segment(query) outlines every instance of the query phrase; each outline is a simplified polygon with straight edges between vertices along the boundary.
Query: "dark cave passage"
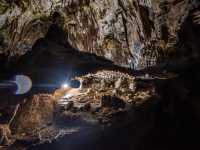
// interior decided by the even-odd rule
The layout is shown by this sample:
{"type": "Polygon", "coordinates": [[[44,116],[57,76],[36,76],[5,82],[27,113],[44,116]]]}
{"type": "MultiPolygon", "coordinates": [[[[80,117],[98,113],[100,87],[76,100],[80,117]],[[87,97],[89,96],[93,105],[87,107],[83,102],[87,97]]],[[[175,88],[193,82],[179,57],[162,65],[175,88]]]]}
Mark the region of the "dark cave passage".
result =
{"type": "Polygon", "coordinates": [[[124,72],[131,73],[132,71],[126,68],[121,67],[116,65],[111,61],[97,55],[85,52],[82,52],[77,49],[73,48],[65,39],[66,36],[62,29],[56,24],[50,25],[50,27],[45,37],[37,40],[32,49],[24,55],[18,58],[12,57],[10,58],[4,55],[0,55],[0,68],[1,66],[0,75],[0,81],[7,81],[13,79],[14,76],[19,74],[26,75],[32,79],[33,85],[32,89],[27,93],[23,95],[15,95],[13,91],[15,90],[7,88],[0,88],[0,96],[1,102],[0,111],[5,115],[0,118],[6,121],[11,115],[16,104],[17,104],[27,97],[30,97],[35,94],[40,93],[53,93],[56,89],[60,88],[62,84],[67,82],[73,84],[78,84],[72,80],[75,76],[83,75],[89,73],[96,72],[99,70],[107,69],[108,70],[119,70],[124,72]],[[5,112],[5,106],[9,111],[5,112]]]}
{"type": "MultiPolygon", "coordinates": [[[[40,39],[36,42],[31,51],[27,53],[19,59],[18,59],[16,63],[13,67],[15,71],[29,76],[33,81],[37,88],[37,84],[52,84],[56,86],[60,86],[63,82],[71,80],[75,76],[77,76],[105,69],[116,70],[123,70],[127,72],[131,72],[130,70],[116,65],[111,61],[104,58],[100,56],[93,54],[85,52],[81,52],[78,50],[72,47],[69,43],[65,41],[65,34],[59,26],[55,24],[50,26],[45,38],[40,39]]],[[[49,88],[47,86],[46,90],[49,88]]],[[[38,89],[41,90],[43,89],[38,89]]]]}
{"type": "MultiPolygon", "coordinates": [[[[18,74],[22,74],[26,75],[32,79],[33,86],[30,92],[23,96],[16,96],[10,93],[9,89],[7,91],[0,89],[2,94],[1,97],[14,97],[17,99],[23,99],[25,96],[43,92],[52,92],[58,88],[60,88],[62,84],[67,82],[72,83],[71,79],[76,76],[84,75],[85,74],[94,72],[105,69],[110,70],[119,70],[124,72],[131,73],[132,71],[126,68],[121,67],[116,65],[111,61],[97,55],[85,52],[81,52],[70,45],[66,40],[66,35],[62,29],[56,24],[52,24],[49,29],[45,37],[37,40],[32,49],[24,55],[19,58],[9,58],[4,56],[0,56],[1,68],[1,72],[0,76],[1,80],[10,80],[14,76],[18,74]]],[[[18,103],[17,102],[12,103],[18,103]]]]}

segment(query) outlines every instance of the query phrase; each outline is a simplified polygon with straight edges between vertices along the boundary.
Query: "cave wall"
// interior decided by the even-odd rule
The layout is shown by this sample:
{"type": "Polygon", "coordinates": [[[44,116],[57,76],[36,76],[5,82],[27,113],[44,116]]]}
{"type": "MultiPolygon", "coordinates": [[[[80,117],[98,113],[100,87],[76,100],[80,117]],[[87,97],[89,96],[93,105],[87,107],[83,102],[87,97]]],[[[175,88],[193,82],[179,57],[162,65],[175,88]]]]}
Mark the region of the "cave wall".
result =
{"type": "Polygon", "coordinates": [[[6,54],[10,56],[21,56],[32,48],[37,39],[44,37],[50,25],[54,23],[59,24],[63,29],[66,34],[66,41],[69,41],[71,45],[81,51],[90,52],[113,61],[117,64],[137,69],[141,69],[158,64],[163,63],[172,56],[177,54],[177,49],[179,49],[178,55],[181,55],[181,49],[185,49],[185,47],[177,47],[177,43],[179,43],[179,31],[182,31],[184,27],[188,29],[189,27],[182,26],[189,16],[194,24],[199,24],[198,18],[199,12],[198,10],[199,4],[198,0],[113,0],[30,0],[2,0],[0,4],[0,53],[6,54]],[[58,15],[55,15],[55,11],[58,15]]]}

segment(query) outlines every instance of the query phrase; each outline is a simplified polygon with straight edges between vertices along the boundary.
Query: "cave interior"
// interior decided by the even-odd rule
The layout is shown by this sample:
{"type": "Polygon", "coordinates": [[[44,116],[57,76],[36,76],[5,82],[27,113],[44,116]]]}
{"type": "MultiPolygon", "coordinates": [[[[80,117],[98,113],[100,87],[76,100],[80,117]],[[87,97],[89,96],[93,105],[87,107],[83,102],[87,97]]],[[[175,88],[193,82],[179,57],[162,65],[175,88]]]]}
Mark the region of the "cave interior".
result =
{"type": "MultiPolygon", "coordinates": [[[[44,37],[37,39],[30,51],[19,57],[11,57],[6,54],[0,54],[0,80],[5,81],[12,80],[14,76],[20,74],[28,76],[32,82],[32,87],[30,91],[22,95],[17,95],[13,92],[19,87],[11,88],[0,88],[0,148],[18,150],[24,149],[37,150],[62,150],[66,149],[73,150],[88,149],[106,150],[111,149],[120,150],[124,149],[131,150],[155,150],[196,149],[200,148],[199,138],[200,132],[200,95],[199,91],[200,79],[200,53],[199,49],[200,45],[200,25],[193,22],[191,15],[200,9],[197,7],[191,11],[180,27],[177,37],[179,39],[175,46],[177,51],[166,58],[166,62],[139,70],[137,70],[120,65],[111,60],[93,53],[82,51],[75,47],[66,39],[67,35],[65,31],[60,27],[59,22],[53,21],[44,37]],[[83,107],[75,107],[76,102],[70,103],[63,107],[50,100],[49,96],[59,94],[63,83],[69,83],[70,89],[65,94],[79,89],[83,83],[83,89],[95,90],[97,87],[96,93],[86,92],[86,96],[78,95],[66,99],[73,102],[74,99],[83,100],[83,107]],[[130,105],[124,102],[126,98],[122,98],[124,93],[130,94],[126,87],[117,87],[120,78],[120,83],[129,84],[129,80],[134,79],[135,90],[134,103],[130,105]],[[93,97],[100,100],[101,107],[94,110],[88,103],[93,97]],[[100,78],[98,72],[104,72],[108,71],[114,77],[104,81],[104,78],[100,78]],[[110,87],[105,86],[110,81],[117,75],[117,81],[110,87]],[[37,134],[32,134],[29,130],[29,126],[31,130],[35,129],[37,134]],[[78,81],[78,77],[85,79],[87,82],[78,81]],[[136,99],[137,92],[144,95],[136,99]],[[117,91],[121,92],[122,97],[117,96],[117,91]],[[118,72],[126,75],[118,77],[118,72]],[[110,90],[116,94],[108,95],[110,90]],[[145,94],[150,95],[146,101],[145,94]],[[5,129],[8,124],[10,132],[5,129]],[[42,129],[37,131],[37,126],[42,129]],[[142,103],[138,105],[138,101],[142,101],[142,103]],[[100,99],[98,94],[102,94],[100,99]],[[31,122],[26,117],[30,117],[31,122]]],[[[162,27],[164,40],[168,38],[167,28],[162,27]]],[[[53,16],[60,16],[56,12],[53,16]]]]}

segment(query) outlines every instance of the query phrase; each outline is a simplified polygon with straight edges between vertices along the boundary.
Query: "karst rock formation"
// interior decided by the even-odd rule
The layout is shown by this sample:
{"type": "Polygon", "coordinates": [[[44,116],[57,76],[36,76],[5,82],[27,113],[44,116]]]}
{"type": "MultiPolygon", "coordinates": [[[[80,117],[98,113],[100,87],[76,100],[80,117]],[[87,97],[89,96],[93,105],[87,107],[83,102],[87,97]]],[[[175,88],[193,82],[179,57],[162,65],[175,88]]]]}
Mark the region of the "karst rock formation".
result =
{"type": "Polygon", "coordinates": [[[195,0],[0,0],[0,82],[17,74],[25,74],[31,78],[34,87],[24,95],[16,95],[8,94],[0,88],[0,148],[16,150],[27,149],[69,150],[92,149],[138,150],[183,149],[194,149],[199,146],[200,124],[200,96],[199,91],[200,77],[200,0],[195,0]],[[69,87],[73,84],[81,84],[79,88],[69,87]],[[61,86],[65,82],[65,87],[61,86]]]}
{"type": "Polygon", "coordinates": [[[9,56],[19,56],[24,54],[31,49],[37,39],[44,37],[48,29],[51,24],[57,24],[62,27],[65,33],[65,40],[69,42],[74,47],[82,51],[93,53],[113,61],[117,64],[138,69],[142,69],[146,67],[172,62],[176,63],[185,62],[192,60],[198,60],[199,56],[198,51],[199,43],[199,29],[197,30],[200,22],[199,17],[199,0],[109,0],[32,0],[1,0],[0,7],[0,52],[9,56]]]}

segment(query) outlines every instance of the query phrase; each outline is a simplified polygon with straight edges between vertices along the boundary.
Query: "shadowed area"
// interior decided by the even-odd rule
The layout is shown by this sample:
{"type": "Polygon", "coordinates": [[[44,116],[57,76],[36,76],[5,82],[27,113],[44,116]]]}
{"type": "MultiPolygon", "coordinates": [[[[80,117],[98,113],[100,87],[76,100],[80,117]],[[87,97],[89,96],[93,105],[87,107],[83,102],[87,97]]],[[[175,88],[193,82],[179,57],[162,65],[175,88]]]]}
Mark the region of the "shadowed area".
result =
{"type": "Polygon", "coordinates": [[[68,42],[64,42],[65,40],[65,35],[61,28],[54,24],[50,28],[45,38],[38,40],[33,47],[31,51],[26,54],[19,59],[14,67],[16,71],[27,75],[33,80],[33,84],[37,87],[41,87],[43,84],[44,90],[46,84],[46,90],[51,90],[56,88],[60,86],[64,82],[69,80],[76,75],[81,75],[103,69],[114,69],[112,70],[118,69],[127,70],[123,68],[116,65],[111,61],[99,56],[85,52],[81,52],[71,46],[68,42]],[[50,85],[55,85],[55,87],[51,86],[48,87],[48,83],[50,85]]]}

